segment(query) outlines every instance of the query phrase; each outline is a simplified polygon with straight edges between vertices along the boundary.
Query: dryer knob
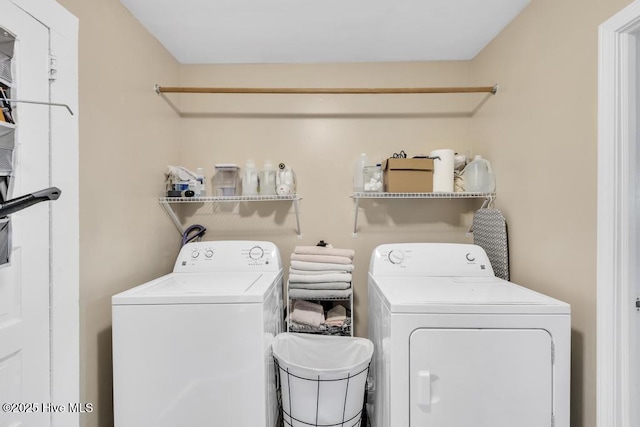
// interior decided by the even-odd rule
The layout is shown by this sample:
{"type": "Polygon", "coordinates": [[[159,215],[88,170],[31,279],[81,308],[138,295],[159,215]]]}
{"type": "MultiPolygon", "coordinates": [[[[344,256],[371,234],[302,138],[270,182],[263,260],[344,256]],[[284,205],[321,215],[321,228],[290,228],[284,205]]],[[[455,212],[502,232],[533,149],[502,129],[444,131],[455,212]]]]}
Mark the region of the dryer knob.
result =
{"type": "Polygon", "coordinates": [[[194,250],[191,255],[192,259],[193,257],[194,259],[199,257],[200,253],[198,250],[194,250]]]}
{"type": "Polygon", "coordinates": [[[405,257],[404,253],[400,250],[391,250],[388,256],[389,261],[393,264],[400,264],[404,261],[405,257]]]}
{"type": "Polygon", "coordinates": [[[213,250],[209,249],[208,248],[205,252],[205,256],[206,258],[210,258],[212,257],[214,253],[213,250]]]}

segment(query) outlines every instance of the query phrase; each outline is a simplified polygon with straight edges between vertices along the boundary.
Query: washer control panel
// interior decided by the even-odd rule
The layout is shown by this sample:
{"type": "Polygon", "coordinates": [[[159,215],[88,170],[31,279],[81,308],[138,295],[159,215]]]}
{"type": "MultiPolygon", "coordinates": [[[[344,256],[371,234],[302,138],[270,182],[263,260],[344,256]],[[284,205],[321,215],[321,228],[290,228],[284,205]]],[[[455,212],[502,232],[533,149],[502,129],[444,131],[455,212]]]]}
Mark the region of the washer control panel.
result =
{"type": "Polygon", "coordinates": [[[189,243],[182,247],[175,263],[173,272],[242,272],[259,271],[264,272],[279,271],[282,267],[279,251],[272,242],[252,241],[213,241],[209,242],[195,242],[189,243]]]}
{"type": "Polygon", "coordinates": [[[440,277],[461,276],[494,276],[490,262],[484,250],[477,245],[444,243],[407,243],[405,244],[388,244],[377,246],[372,255],[370,265],[370,274],[381,276],[395,276],[399,275],[408,276],[440,277]]]}

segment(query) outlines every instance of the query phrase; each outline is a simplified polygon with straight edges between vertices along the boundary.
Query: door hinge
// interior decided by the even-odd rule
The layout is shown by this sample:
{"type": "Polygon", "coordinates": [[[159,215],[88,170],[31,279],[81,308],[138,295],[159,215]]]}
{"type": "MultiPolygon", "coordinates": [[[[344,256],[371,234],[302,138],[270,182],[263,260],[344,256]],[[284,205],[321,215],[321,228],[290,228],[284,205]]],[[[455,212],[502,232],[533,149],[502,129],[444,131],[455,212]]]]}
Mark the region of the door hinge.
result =
{"type": "Polygon", "coordinates": [[[555,416],[552,412],[551,419],[551,427],[554,427],[555,425],[555,416]]]}
{"type": "Polygon", "coordinates": [[[49,80],[54,82],[57,78],[57,59],[55,55],[49,55],[49,80]]]}
{"type": "Polygon", "coordinates": [[[640,312],[640,297],[637,297],[635,303],[636,311],[640,312]]]}
{"type": "Polygon", "coordinates": [[[551,362],[553,366],[555,363],[555,345],[553,341],[551,343],[551,362]]]}

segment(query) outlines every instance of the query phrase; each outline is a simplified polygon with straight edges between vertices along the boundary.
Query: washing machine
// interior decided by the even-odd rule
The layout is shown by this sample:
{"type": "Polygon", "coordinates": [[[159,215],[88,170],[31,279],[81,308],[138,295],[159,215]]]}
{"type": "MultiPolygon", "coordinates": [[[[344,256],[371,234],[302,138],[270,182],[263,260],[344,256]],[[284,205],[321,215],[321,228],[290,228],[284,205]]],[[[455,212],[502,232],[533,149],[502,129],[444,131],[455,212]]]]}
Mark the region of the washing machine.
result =
{"type": "Polygon", "coordinates": [[[271,343],[276,334],[283,331],[282,266],[279,251],[273,243],[252,241],[211,241],[190,243],[182,247],[171,273],[116,295],[112,297],[113,345],[114,425],[118,427],[234,426],[239,427],[274,427],[278,413],[271,343]]]}
{"type": "Polygon", "coordinates": [[[372,254],[368,279],[369,302],[368,333],[375,346],[374,357],[369,377],[367,409],[372,427],[569,427],[570,363],[570,305],[510,282],[495,277],[486,253],[480,246],[461,244],[411,243],[380,245],[372,254]]]}

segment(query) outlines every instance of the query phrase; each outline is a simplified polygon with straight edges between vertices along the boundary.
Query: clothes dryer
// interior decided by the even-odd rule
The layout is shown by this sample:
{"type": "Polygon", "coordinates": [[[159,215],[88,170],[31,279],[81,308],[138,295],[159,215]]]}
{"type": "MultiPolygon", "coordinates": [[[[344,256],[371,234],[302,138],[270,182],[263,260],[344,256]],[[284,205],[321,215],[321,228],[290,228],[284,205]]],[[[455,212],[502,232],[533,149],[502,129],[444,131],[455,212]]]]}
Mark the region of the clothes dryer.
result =
{"type": "Polygon", "coordinates": [[[375,344],[374,358],[370,372],[368,411],[372,427],[544,427],[569,427],[570,359],[570,305],[510,282],[495,277],[486,253],[478,245],[413,243],[381,245],[372,254],[368,281],[369,297],[369,337],[375,344]]]}
{"type": "Polygon", "coordinates": [[[113,331],[114,413],[115,427],[135,427],[146,426],[163,427],[215,425],[245,427],[274,427],[278,413],[271,343],[276,334],[283,331],[282,266],[279,251],[273,243],[246,241],[212,241],[186,244],[180,251],[173,272],[114,296],[112,300],[113,331]]]}

